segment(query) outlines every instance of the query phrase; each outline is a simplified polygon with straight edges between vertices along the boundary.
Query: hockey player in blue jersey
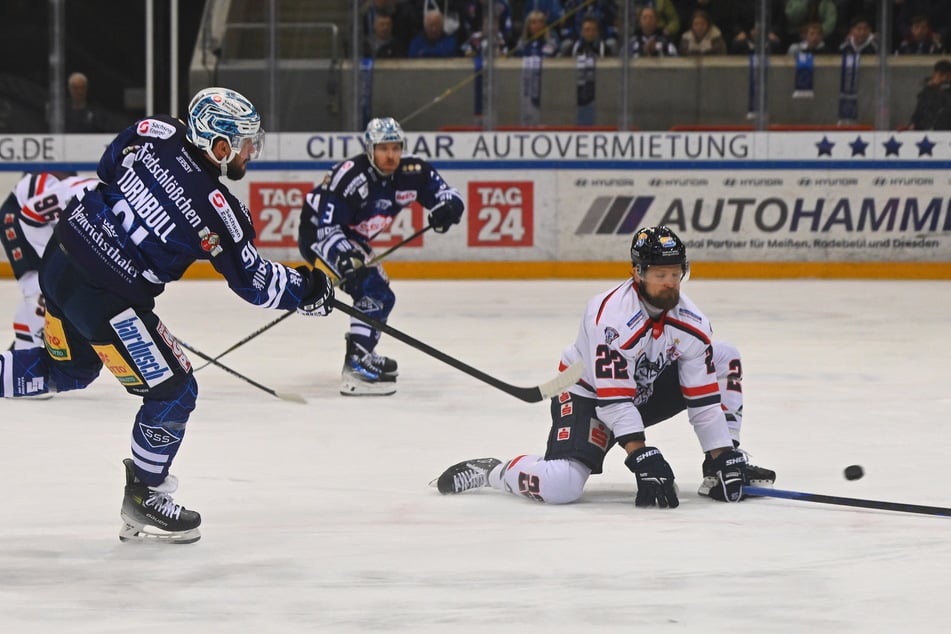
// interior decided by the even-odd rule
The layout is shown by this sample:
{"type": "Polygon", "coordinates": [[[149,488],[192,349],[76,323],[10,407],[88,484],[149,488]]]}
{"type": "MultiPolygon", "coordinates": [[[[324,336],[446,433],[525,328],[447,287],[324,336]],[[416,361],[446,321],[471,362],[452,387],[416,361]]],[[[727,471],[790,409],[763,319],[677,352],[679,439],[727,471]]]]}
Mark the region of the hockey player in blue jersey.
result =
{"type": "Polygon", "coordinates": [[[219,180],[223,175],[233,180],[243,178],[248,162],[260,154],[264,134],[257,109],[239,93],[223,88],[208,88],[196,93],[188,108],[187,124],[168,116],[148,116],[118,135],[107,148],[96,169],[101,185],[65,207],[40,264],[40,287],[46,299],[45,347],[0,353],[0,397],[26,397],[86,388],[105,366],[130,393],[143,398],[132,428],[131,459],[125,459],[126,480],[120,540],[189,543],[199,539],[200,514],[174,502],[171,494],[177,487],[177,479],[168,472],[182,442],[189,417],[196,404],[197,386],[189,359],[154,311],[155,299],[167,283],[178,279],[195,260],[208,260],[238,296],[254,305],[321,316],[330,313],[333,287],[324,273],[303,267],[296,270],[260,257],[253,242],[255,234],[248,210],[219,180]]]}
{"type": "MultiPolygon", "coordinates": [[[[430,210],[428,221],[435,231],[443,233],[460,221],[465,206],[458,191],[450,187],[430,163],[415,156],[402,154],[405,147],[405,134],[397,122],[389,117],[371,119],[364,134],[365,153],[348,159],[333,166],[321,183],[306,196],[299,227],[299,249],[305,260],[313,264],[319,262],[341,279],[340,287],[354,299],[354,308],[377,320],[386,321],[396,300],[380,264],[364,265],[375,257],[369,242],[373,236],[386,229],[401,210],[415,201],[430,210]]],[[[381,332],[354,317],[346,337],[346,348],[340,392],[345,395],[388,395],[396,392],[397,361],[374,352],[381,332]]]]}

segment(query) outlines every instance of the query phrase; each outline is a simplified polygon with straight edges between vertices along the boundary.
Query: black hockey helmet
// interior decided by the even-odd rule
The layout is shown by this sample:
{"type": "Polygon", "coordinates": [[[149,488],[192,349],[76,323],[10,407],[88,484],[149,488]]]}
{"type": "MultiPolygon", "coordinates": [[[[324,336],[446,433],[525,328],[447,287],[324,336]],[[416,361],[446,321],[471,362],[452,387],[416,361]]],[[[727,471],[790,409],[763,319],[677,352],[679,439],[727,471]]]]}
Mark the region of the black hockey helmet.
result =
{"type": "Polygon", "coordinates": [[[689,269],[689,265],[686,256],[686,247],[679,237],[667,226],[659,226],[655,227],[644,227],[637,230],[634,235],[631,246],[631,260],[639,275],[643,275],[650,266],[663,265],[680,265],[685,277],[689,269]]]}

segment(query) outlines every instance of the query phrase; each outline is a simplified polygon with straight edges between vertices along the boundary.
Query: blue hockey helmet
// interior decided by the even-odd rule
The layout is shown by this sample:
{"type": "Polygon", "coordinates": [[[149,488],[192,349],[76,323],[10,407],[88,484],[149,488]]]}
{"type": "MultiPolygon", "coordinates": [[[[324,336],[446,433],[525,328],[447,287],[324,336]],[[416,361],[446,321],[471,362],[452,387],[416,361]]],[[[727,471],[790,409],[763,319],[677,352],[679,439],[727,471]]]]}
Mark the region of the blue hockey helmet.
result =
{"type": "Polygon", "coordinates": [[[230,153],[222,162],[223,166],[245,148],[249,148],[249,158],[257,158],[263,150],[264,131],[261,127],[261,117],[253,104],[241,94],[233,90],[219,87],[210,87],[199,91],[192,99],[188,107],[186,139],[198,148],[210,154],[215,140],[222,137],[229,143],[230,153]]]}
{"type": "Polygon", "coordinates": [[[690,267],[686,255],[686,247],[679,237],[667,226],[658,226],[656,227],[644,227],[637,230],[634,235],[631,246],[631,260],[639,275],[644,275],[650,266],[665,265],[679,265],[685,277],[690,267]]]}
{"type": "Polygon", "coordinates": [[[364,133],[364,143],[366,152],[373,167],[379,171],[374,159],[374,148],[377,144],[384,143],[400,143],[405,149],[405,134],[397,121],[390,117],[383,117],[370,120],[364,133]]]}

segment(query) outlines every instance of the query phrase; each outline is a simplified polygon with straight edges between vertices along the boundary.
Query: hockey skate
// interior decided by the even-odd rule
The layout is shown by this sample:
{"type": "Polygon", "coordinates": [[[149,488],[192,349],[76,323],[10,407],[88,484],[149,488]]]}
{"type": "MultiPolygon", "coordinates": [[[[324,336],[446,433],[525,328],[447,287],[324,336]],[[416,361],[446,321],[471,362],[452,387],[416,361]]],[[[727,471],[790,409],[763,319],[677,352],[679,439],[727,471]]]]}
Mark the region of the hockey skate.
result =
{"type": "Polygon", "coordinates": [[[182,506],[174,503],[170,494],[177,488],[177,478],[170,475],[158,486],[150,487],[142,483],[136,478],[132,460],[128,458],[122,461],[125,467],[126,482],[121,514],[124,524],[119,533],[120,542],[187,544],[198,541],[201,535],[199,529],[201,518],[198,512],[186,509],[182,506]]]}
{"type": "Polygon", "coordinates": [[[346,353],[342,373],[341,394],[357,396],[372,395],[390,395],[396,392],[396,378],[398,374],[398,367],[395,360],[366,350],[362,345],[352,342],[349,333],[346,336],[346,353]]]}
{"type": "MultiPolygon", "coordinates": [[[[746,468],[746,482],[743,484],[747,486],[764,487],[772,487],[776,479],[776,475],[775,471],[754,465],[748,462],[746,468]]],[[[698,490],[698,495],[709,497],[712,489],[718,485],[718,478],[716,474],[713,470],[712,460],[707,454],[702,465],[703,480],[698,490]]],[[[749,453],[743,452],[747,457],[749,461],[749,453]]]]}
{"type": "Polygon", "coordinates": [[[435,480],[431,481],[429,486],[435,486],[441,494],[456,494],[469,490],[489,486],[488,475],[501,461],[494,458],[483,458],[465,461],[451,466],[435,480]]]}

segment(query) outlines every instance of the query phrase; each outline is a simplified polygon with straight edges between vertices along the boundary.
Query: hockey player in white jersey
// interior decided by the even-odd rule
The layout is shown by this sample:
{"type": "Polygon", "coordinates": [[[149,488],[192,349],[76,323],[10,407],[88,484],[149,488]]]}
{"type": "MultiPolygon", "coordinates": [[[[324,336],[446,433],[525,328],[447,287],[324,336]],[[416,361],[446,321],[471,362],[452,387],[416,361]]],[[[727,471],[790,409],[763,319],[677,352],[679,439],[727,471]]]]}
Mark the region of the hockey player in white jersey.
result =
{"type": "Polygon", "coordinates": [[[25,349],[43,346],[43,331],[46,309],[39,283],[39,271],[40,260],[61,213],[69,201],[97,185],[100,181],[94,177],[78,177],[75,173],[53,172],[26,173],[18,182],[0,209],[0,220],[3,229],[0,240],[21,291],[22,299],[15,310],[13,326],[15,338],[12,349],[25,349]]]}
{"type": "Polygon", "coordinates": [[[551,400],[551,426],[545,456],[521,455],[504,462],[494,458],[473,459],[453,465],[432,483],[445,495],[487,486],[536,501],[560,504],[578,500],[590,475],[601,473],[604,457],[615,442],[626,451],[625,465],[633,472],[637,487],[635,506],[673,508],[680,504],[673,470],[658,448],[648,443],[645,429],[685,410],[704,454],[700,495],[731,503],[743,500],[743,485],[771,486],[775,479],[774,471],[747,464],[746,454],[738,449],[742,416],[742,364],[736,347],[713,339],[709,319],[679,290],[689,271],[685,245],[669,227],[645,227],[636,232],[631,245],[632,275],[626,282],[589,300],[576,341],[563,352],[561,369],[581,360],[585,373],[570,389],[551,400]]]}

